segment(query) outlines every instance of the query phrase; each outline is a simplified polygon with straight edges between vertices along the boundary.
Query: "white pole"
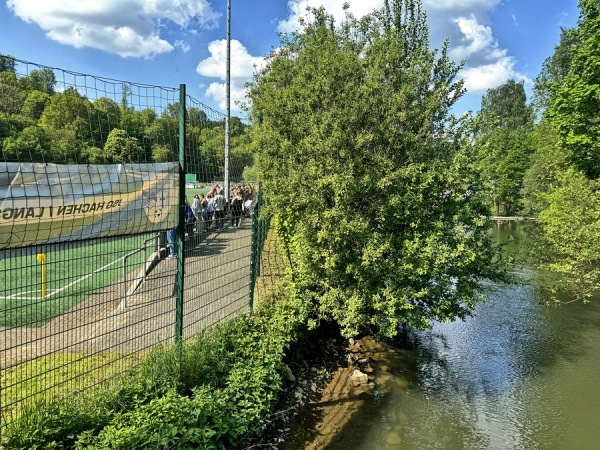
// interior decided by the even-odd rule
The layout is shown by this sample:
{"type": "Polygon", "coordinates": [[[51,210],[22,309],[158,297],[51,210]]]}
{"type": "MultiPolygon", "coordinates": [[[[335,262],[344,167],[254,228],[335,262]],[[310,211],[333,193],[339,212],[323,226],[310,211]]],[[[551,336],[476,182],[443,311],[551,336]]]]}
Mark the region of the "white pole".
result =
{"type": "Polygon", "coordinates": [[[229,202],[229,191],[230,187],[229,176],[229,164],[230,142],[230,108],[231,110],[230,101],[230,80],[231,76],[230,69],[231,63],[230,59],[231,55],[231,0],[228,0],[227,13],[227,47],[226,70],[226,97],[227,109],[225,123],[225,150],[224,185],[226,202],[229,202]]]}

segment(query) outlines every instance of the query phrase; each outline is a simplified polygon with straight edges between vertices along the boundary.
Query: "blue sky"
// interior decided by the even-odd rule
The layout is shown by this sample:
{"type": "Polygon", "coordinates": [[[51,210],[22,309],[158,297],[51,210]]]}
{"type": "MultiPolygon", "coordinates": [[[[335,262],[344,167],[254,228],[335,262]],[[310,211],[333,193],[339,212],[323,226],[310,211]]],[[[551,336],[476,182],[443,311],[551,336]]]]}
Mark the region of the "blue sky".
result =
{"type": "MultiPolygon", "coordinates": [[[[189,95],[217,110],[225,112],[225,88],[226,0],[0,0],[0,53],[12,55],[18,59],[77,72],[126,81],[173,87],[185,82],[189,95]]],[[[450,39],[452,56],[458,60],[465,59],[467,63],[460,75],[465,79],[468,92],[454,109],[458,114],[479,108],[482,94],[511,78],[525,81],[529,92],[545,58],[551,55],[559,40],[560,28],[576,26],[578,15],[577,0],[422,0],[428,15],[431,47],[439,47],[445,37],[450,39]]],[[[299,17],[305,17],[307,6],[323,6],[336,17],[343,18],[342,5],[347,1],[356,17],[383,6],[384,0],[232,0],[232,101],[244,101],[244,82],[250,80],[256,66],[263,64],[263,57],[279,44],[278,32],[297,30],[299,17]]],[[[232,103],[232,115],[244,116],[236,105],[232,103]]]]}

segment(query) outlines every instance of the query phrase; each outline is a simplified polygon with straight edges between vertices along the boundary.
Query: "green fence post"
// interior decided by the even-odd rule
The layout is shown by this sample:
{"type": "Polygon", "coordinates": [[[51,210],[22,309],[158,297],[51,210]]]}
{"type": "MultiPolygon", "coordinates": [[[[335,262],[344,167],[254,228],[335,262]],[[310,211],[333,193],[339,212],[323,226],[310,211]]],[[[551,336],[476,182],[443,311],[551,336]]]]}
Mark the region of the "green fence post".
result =
{"type": "Polygon", "coordinates": [[[257,276],[257,267],[260,256],[258,249],[259,232],[258,227],[258,218],[260,199],[260,192],[259,192],[256,206],[252,215],[252,227],[251,250],[250,272],[249,297],[249,306],[251,313],[253,310],[255,285],[257,276]]]}
{"type": "Polygon", "coordinates": [[[183,306],[184,302],[185,242],[185,177],[186,169],[185,152],[186,116],[185,112],[186,92],[186,84],[180,84],[179,93],[179,201],[179,215],[177,239],[178,240],[177,253],[176,299],[176,313],[175,342],[177,346],[181,345],[183,333],[183,306]]]}

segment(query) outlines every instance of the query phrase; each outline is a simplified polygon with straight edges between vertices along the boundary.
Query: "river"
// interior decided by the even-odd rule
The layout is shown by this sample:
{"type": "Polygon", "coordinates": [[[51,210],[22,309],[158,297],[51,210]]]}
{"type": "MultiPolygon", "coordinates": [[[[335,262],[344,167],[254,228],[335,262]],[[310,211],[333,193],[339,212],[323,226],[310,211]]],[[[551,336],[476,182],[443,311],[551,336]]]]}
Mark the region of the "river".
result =
{"type": "MultiPolygon", "coordinates": [[[[411,331],[395,345],[396,362],[394,388],[376,389],[352,419],[350,426],[344,426],[327,449],[354,449],[369,450],[396,449],[600,449],[600,299],[585,305],[578,302],[560,306],[546,306],[541,303],[535,288],[528,280],[535,279],[535,271],[520,266],[515,272],[525,281],[519,284],[499,285],[490,284],[486,292],[487,301],[477,306],[473,317],[450,323],[436,323],[431,330],[420,332],[411,331]]],[[[508,251],[517,251],[523,247],[524,227],[513,224],[495,225],[497,239],[506,239],[512,235],[508,251]]]]}

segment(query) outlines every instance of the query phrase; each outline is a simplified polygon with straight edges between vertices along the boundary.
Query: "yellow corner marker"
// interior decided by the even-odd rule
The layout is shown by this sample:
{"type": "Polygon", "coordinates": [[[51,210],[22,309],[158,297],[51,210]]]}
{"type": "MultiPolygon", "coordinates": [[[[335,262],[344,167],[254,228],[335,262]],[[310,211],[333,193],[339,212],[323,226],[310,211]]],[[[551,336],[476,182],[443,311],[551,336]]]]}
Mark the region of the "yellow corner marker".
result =
{"type": "Polygon", "coordinates": [[[45,254],[41,253],[43,254],[37,254],[37,261],[42,265],[41,270],[41,286],[42,296],[41,294],[42,299],[46,299],[46,269],[45,254]]]}

